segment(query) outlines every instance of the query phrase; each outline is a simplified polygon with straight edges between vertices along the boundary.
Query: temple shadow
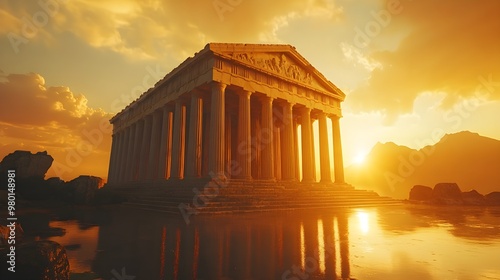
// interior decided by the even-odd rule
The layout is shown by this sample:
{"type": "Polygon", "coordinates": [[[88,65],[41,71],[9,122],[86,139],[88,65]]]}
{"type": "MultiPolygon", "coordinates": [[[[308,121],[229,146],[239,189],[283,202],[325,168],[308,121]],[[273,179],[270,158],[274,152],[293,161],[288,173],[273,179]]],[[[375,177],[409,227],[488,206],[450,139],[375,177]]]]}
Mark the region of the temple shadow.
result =
{"type": "Polygon", "coordinates": [[[120,271],[124,267],[127,274],[143,279],[306,279],[349,279],[350,275],[348,213],[321,216],[305,213],[290,213],[246,214],[235,216],[211,216],[197,217],[187,226],[182,219],[148,212],[126,215],[114,215],[114,220],[109,224],[101,226],[99,231],[98,252],[91,268],[105,279],[113,277],[113,270],[120,271]]]}

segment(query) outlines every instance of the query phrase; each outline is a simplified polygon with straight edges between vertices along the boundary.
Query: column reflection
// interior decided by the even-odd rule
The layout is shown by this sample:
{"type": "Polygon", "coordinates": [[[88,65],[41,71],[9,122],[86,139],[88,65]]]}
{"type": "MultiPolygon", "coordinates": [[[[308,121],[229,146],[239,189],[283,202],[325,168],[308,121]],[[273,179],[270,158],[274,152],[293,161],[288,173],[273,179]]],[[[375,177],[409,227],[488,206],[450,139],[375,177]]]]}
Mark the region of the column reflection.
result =
{"type": "Polygon", "coordinates": [[[158,219],[147,224],[143,222],[144,217],[121,217],[113,221],[111,225],[100,226],[99,234],[98,253],[91,269],[105,278],[113,278],[109,271],[126,267],[128,273],[138,278],[157,279],[303,279],[333,279],[350,277],[349,238],[349,214],[341,213],[318,216],[302,216],[293,213],[280,216],[244,215],[200,219],[187,226],[181,220],[175,222],[158,219]],[[130,230],[130,223],[142,224],[141,230],[130,230]]]}

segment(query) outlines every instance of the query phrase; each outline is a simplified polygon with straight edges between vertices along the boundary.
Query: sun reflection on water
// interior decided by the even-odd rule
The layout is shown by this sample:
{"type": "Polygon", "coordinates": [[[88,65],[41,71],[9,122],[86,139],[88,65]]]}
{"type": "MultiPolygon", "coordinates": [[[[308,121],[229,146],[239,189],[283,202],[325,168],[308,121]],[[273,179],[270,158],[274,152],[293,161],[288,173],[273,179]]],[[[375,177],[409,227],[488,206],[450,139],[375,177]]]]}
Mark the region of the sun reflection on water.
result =
{"type": "Polygon", "coordinates": [[[361,210],[357,212],[357,215],[359,226],[360,231],[364,234],[368,234],[368,233],[370,230],[370,215],[366,212],[361,210]]]}
{"type": "Polygon", "coordinates": [[[318,219],[318,225],[317,223],[318,229],[318,239],[319,259],[319,268],[322,273],[326,272],[325,271],[325,251],[324,232],[323,223],[322,219],[318,219]]]}
{"type": "Polygon", "coordinates": [[[300,225],[300,255],[301,267],[304,271],[305,267],[305,246],[304,229],[303,222],[301,222],[300,225]]]}

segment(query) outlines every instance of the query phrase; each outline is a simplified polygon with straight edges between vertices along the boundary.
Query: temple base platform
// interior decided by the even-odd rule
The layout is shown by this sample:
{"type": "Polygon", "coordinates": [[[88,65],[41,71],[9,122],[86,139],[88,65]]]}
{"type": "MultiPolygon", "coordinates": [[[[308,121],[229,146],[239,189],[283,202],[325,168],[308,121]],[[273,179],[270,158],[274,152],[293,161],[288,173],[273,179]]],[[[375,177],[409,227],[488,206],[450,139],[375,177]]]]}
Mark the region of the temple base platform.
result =
{"type": "Polygon", "coordinates": [[[294,210],[305,209],[350,208],[378,206],[401,205],[401,201],[386,197],[379,196],[375,191],[359,190],[348,184],[322,183],[310,183],[258,181],[249,182],[244,180],[232,179],[227,181],[206,183],[194,180],[189,187],[184,180],[182,187],[176,186],[175,182],[150,184],[146,186],[142,184],[129,184],[125,186],[108,188],[113,192],[126,198],[125,206],[141,209],[176,214],[186,211],[192,211],[197,214],[221,214],[251,212],[294,210]]]}

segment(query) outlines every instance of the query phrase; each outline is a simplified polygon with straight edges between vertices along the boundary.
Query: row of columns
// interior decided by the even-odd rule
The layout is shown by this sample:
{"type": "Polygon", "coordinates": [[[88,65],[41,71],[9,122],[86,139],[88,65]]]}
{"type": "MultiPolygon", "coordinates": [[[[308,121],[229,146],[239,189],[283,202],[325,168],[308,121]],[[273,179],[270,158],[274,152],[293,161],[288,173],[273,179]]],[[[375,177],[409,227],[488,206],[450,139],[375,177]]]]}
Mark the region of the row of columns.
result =
{"type": "MultiPolygon", "coordinates": [[[[233,178],[248,180],[254,179],[273,180],[278,179],[290,181],[299,179],[299,148],[302,155],[302,182],[315,182],[315,165],[313,133],[311,115],[311,108],[303,107],[299,108],[302,146],[298,147],[298,123],[293,113],[293,104],[289,102],[278,102],[281,109],[280,128],[276,128],[273,107],[274,99],[265,95],[260,96],[260,115],[257,120],[252,119],[252,91],[240,90],[238,94],[236,156],[231,155],[231,120],[226,120],[226,84],[214,82],[211,87],[209,106],[204,104],[203,92],[196,90],[190,93],[190,100],[179,99],[175,101],[175,106],[167,105],[113,135],[109,174],[109,183],[122,183],[163,179],[199,178],[207,176],[225,178],[227,173],[227,156],[239,164],[239,174],[231,174],[233,178]],[[252,162],[259,156],[260,171],[257,179],[252,177],[252,162]],[[259,142],[260,154],[256,155],[253,146],[256,138],[259,142]],[[260,122],[259,130],[252,128],[252,121],[260,122]],[[252,130],[262,135],[252,138],[252,130]],[[204,113],[208,108],[209,114],[204,113]]],[[[326,183],[332,182],[330,166],[330,156],[327,126],[327,119],[331,117],[333,130],[335,183],[344,183],[342,151],[340,137],[339,117],[321,112],[318,119],[319,123],[321,182],[326,183]]]]}

